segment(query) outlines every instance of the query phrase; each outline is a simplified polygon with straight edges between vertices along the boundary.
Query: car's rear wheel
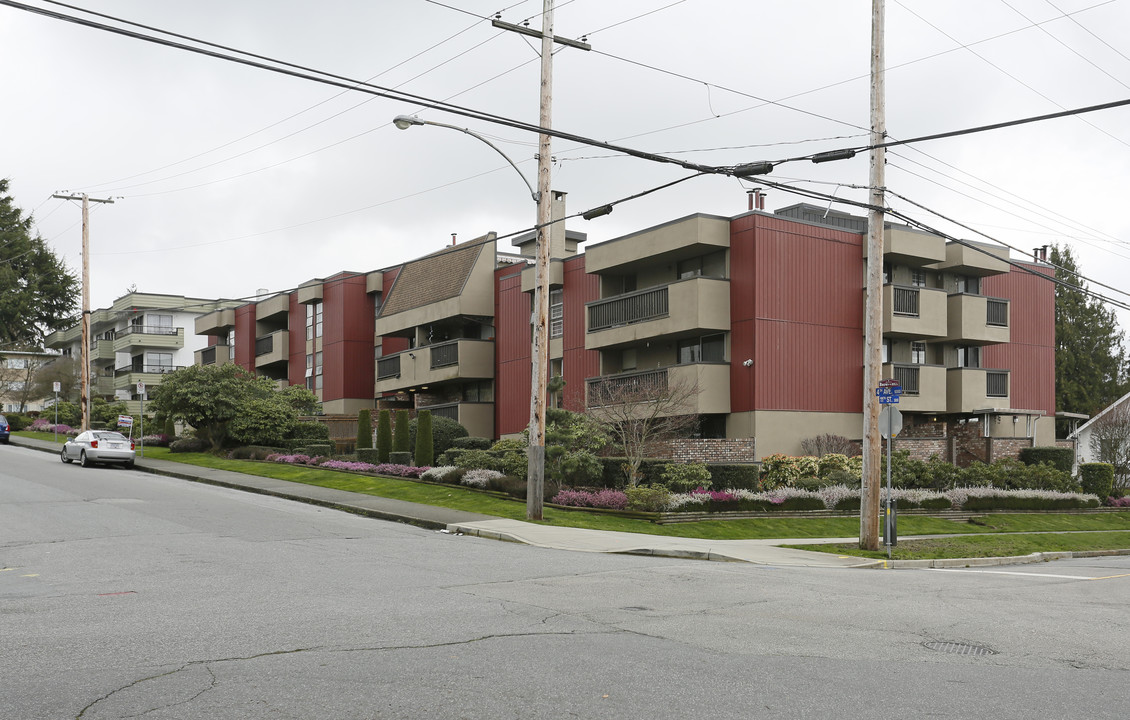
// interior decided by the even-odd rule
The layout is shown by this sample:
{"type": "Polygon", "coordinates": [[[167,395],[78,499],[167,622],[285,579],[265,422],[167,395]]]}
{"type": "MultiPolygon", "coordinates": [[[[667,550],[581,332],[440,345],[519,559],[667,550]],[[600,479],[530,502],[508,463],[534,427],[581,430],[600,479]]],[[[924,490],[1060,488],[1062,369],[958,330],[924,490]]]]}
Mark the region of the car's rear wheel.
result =
{"type": "Polygon", "coordinates": [[[79,462],[82,467],[91,467],[93,464],[93,462],[89,460],[84,449],[80,454],[79,462]]]}
{"type": "Polygon", "coordinates": [[[73,461],[67,454],[66,448],[63,448],[60,453],[60,457],[62,462],[67,463],[72,463],[73,461]]]}

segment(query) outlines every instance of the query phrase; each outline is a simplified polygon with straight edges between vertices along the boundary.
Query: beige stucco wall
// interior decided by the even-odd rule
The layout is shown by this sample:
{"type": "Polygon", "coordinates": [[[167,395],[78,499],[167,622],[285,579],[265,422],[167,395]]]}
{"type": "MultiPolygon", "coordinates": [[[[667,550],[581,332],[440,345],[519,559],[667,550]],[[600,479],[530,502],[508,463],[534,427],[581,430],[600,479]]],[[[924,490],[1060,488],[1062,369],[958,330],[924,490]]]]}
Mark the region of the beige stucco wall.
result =
{"type": "Polygon", "coordinates": [[[755,437],[758,460],[773,454],[799,455],[803,453],[801,443],[804,439],[827,433],[838,435],[851,439],[860,439],[863,431],[863,417],[861,413],[832,413],[781,411],[757,411],[731,414],[727,421],[727,436],[731,438],[755,437]]]}
{"type": "MultiPolygon", "coordinates": [[[[643,259],[668,253],[705,253],[717,248],[729,248],[730,232],[729,218],[695,215],[633,234],[587,247],[586,252],[586,272],[599,273],[639,263],[643,259]]],[[[639,288],[646,287],[641,281],[639,288]]]]}

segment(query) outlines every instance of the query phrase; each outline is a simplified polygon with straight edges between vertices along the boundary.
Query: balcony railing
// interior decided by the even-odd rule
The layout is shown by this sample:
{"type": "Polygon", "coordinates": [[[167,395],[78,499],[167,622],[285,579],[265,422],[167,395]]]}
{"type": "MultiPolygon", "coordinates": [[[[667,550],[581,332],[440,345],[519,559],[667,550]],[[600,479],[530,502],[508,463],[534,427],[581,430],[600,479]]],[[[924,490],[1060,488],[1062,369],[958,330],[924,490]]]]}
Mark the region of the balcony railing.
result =
{"type": "Polygon", "coordinates": [[[177,335],[179,331],[177,327],[167,326],[143,325],[130,325],[125,328],[116,331],[116,337],[121,337],[133,334],[168,335],[177,335]]]}
{"type": "Polygon", "coordinates": [[[184,366],[150,365],[130,365],[116,368],[114,372],[115,376],[120,376],[132,373],[167,374],[184,368],[184,366]]]}
{"type": "Polygon", "coordinates": [[[1008,397],[1009,391],[1009,373],[988,371],[986,374],[986,397],[1008,397]]]}
{"type": "Polygon", "coordinates": [[[215,364],[216,358],[216,348],[214,346],[205,348],[201,352],[201,365],[208,365],[215,364]]]}
{"type": "Polygon", "coordinates": [[[256,357],[268,354],[273,352],[273,345],[274,335],[269,335],[257,339],[255,345],[255,353],[256,357]]]}
{"type": "Polygon", "coordinates": [[[420,410],[429,410],[433,417],[443,417],[459,422],[459,403],[452,403],[443,405],[425,406],[418,408],[420,410]]]}
{"type": "Polygon", "coordinates": [[[987,299],[987,314],[986,323],[989,325],[1008,327],[1008,302],[994,299],[987,299]]]}
{"type": "Polygon", "coordinates": [[[913,316],[917,317],[919,314],[919,290],[916,288],[893,287],[893,312],[896,314],[913,316]]]}
{"type": "Polygon", "coordinates": [[[433,369],[455,365],[459,363],[459,345],[457,341],[443,344],[430,347],[430,368],[433,369]]]}
{"type": "Polygon", "coordinates": [[[668,287],[665,286],[615,297],[589,305],[589,331],[595,331],[645,321],[669,315],[668,302],[668,287]]]}
{"type": "Polygon", "coordinates": [[[588,405],[595,407],[632,402],[644,397],[652,397],[667,390],[668,386],[668,369],[664,368],[655,370],[596,378],[588,380],[588,405]]]}
{"type": "Polygon", "coordinates": [[[920,368],[914,366],[898,365],[893,365],[893,377],[902,388],[902,393],[906,395],[920,395],[920,368]]]}
{"type": "Polygon", "coordinates": [[[400,354],[386,358],[378,359],[377,364],[377,379],[383,379],[397,377],[401,374],[401,359],[400,354]]]}

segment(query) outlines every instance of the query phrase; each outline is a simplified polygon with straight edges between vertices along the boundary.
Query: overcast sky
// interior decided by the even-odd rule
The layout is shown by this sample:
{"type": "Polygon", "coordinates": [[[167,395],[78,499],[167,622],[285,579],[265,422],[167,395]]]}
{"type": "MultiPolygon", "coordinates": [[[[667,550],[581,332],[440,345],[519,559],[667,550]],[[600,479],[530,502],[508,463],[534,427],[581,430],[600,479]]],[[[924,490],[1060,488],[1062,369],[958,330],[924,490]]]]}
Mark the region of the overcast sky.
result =
{"type": "MultiPolygon", "coordinates": [[[[532,225],[536,207],[514,171],[488,147],[458,132],[427,126],[398,131],[390,120],[402,112],[462,126],[492,137],[534,183],[537,135],[239,65],[0,6],[0,67],[5,68],[5,107],[0,119],[0,175],[9,177],[16,204],[35,214],[39,231],[72,268],[81,268],[79,204],[49,198],[59,190],[117,199],[91,212],[92,305],[103,308],[134,286],[144,292],[232,298],[285,289],[342,270],[366,271],[386,267],[493,230],[503,235],[532,225]]],[[[865,143],[869,117],[870,3],[863,0],[764,2],[757,0],[560,0],[555,13],[556,35],[589,40],[593,52],[565,48],[554,56],[553,125],[561,131],[716,166],[779,159],[865,143]]],[[[906,138],[1130,98],[1130,0],[887,0],[887,128],[892,137],[906,138]]],[[[495,29],[487,19],[509,0],[378,1],[208,0],[180,3],[139,0],[73,0],[86,9],[266,56],[533,123],[538,122],[538,41],[495,29]]],[[[889,155],[886,182],[891,191],[1020,248],[1064,242],[1077,253],[1084,275],[1123,290],[1130,265],[1130,109],[1124,108],[898,148],[889,155]]],[[[688,171],[555,139],[553,188],[567,192],[569,211],[589,209],[684,176],[688,171]]],[[[607,217],[569,222],[595,243],[699,211],[732,216],[746,210],[748,182],[704,176],[618,207],[607,217]]],[[[868,173],[865,153],[853,160],[817,165],[801,161],[779,165],[768,178],[862,202],[868,173]]],[[[541,0],[527,0],[504,9],[502,20],[540,27],[541,0]]],[[[891,206],[967,239],[981,239],[893,196],[891,206]]],[[[768,194],[768,211],[802,200],[776,189],[768,194]]],[[[78,14],[43,0],[25,0],[31,6],[78,14]]]]}

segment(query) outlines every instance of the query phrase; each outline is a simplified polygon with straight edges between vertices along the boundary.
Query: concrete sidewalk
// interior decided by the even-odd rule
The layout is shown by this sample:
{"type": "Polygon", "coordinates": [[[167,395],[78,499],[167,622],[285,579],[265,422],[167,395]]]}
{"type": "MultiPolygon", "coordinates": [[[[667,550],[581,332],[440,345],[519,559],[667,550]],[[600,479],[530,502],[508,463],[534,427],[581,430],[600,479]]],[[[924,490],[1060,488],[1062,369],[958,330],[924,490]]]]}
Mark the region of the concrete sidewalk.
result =
{"type": "MultiPolygon", "coordinates": [[[[139,457],[134,465],[138,471],[272,496],[340,510],[378,519],[408,523],[430,529],[570,551],[629,554],[751,563],[764,565],[839,568],[901,568],[982,566],[1025,563],[1074,556],[1070,553],[1048,553],[1019,557],[911,561],[884,561],[779,547],[788,544],[856,543],[859,538],[716,540],[594,530],[544,525],[291,482],[264,477],[161,460],[139,457]]],[[[62,446],[52,442],[13,436],[11,444],[56,454],[62,446]]]]}

